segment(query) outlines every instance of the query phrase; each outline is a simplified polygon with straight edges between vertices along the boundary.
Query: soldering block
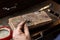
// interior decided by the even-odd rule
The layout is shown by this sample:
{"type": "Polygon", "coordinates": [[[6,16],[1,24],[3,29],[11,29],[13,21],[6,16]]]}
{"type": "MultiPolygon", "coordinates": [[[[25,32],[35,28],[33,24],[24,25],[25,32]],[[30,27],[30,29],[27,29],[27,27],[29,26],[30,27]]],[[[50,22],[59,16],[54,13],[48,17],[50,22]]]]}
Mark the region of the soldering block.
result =
{"type": "Polygon", "coordinates": [[[16,28],[19,23],[23,21],[24,21],[28,20],[27,21],[26,23],[29,28],[29,29],[38,27],[39,26],[46,24],[51,22],[52,20],[49,16],[45,11],[42,11],[40,12],[37,11],[32,13],[27,13],[22,15],[11,18],[9,18],[9,24],[12,29],[16,28]]]}

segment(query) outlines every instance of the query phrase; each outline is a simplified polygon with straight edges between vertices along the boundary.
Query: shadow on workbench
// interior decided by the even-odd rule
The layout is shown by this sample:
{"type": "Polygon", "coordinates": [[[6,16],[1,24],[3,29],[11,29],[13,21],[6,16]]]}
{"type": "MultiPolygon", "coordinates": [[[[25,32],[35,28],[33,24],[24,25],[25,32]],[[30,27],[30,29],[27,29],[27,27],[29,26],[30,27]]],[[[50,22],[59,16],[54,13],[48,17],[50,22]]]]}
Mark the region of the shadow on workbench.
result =
{"type": "MultiPolygon", "coordinates": [[[[43,37],[37,40],[56,40],[58,37],[60,33],[60,25],[58,25],[54,27],[49,27],[48,23],[47,25],[45,25],[41,27],[40,27],[30,30],[32,35],[35,33],[42,32],[43,32],[42,35],[43,33],[43,37]],[[47,29],[49,30],[44,30],[47,29]],[[43,30],[45,31],[42,31],[43,30]]],[[[35,35],[33,38],[37,38],[35,35]]],[[[38,35],[37,35],[37,36],[41,37],[38,35]]]]}
{"type": "Polygon", "coordinates": [[[60,25],[58,25],[54,28],[52,28],[47,31],[44,32],[46,32],[43,38],[45,40],[58,40],[59,39],[60,40],[60,37],[58,37],[60,33],[60,25]],[[47,35],[47,33],[48,33],[48,34],[47,35]]]}

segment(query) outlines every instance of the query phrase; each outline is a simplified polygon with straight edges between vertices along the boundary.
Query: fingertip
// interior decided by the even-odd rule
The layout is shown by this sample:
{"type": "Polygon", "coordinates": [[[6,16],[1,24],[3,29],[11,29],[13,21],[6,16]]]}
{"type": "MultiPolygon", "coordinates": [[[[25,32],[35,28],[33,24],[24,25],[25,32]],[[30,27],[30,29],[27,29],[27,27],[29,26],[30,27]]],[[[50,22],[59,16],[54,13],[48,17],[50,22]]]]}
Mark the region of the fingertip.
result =
{"type": "Polygon", "coordinates": [[[23,25],[25,21],[23,21],[19,23],[18,26],[22,26],[23,25]]]}
{"type": "Polygon", "coordinates": [[[24,29],[25,35],[29,35],[29,30],[27,25],[25,23],[24,29]]]}
{"type": "Polygon", "coordinates": [[[17,28],[18,28],[22,27],[25,23],[25,21],[20,22],[17,26],[17,28]]]}
{"type": "Polygon", "coordinates": [[[25,29],[28,29],[28,26],[26,24],[24,25],[25,29]]]}

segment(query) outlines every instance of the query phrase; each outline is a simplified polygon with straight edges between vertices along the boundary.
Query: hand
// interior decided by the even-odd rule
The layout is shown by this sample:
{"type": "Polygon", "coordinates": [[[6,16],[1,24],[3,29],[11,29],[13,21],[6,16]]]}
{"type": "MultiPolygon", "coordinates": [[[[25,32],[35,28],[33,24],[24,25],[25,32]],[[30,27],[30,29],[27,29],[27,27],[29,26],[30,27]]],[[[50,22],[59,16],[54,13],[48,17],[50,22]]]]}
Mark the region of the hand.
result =
{"type": "Polygon", "coordinates": [[[18,24],[17,28],[14,29],[13,34],[13,40],[31,40],[28,28],[26,24],[24,23],[26,22],[20,22],[22,23],[18,24]],[[23,31],[22,32],[22,30],[23,30],[23,31]]]}

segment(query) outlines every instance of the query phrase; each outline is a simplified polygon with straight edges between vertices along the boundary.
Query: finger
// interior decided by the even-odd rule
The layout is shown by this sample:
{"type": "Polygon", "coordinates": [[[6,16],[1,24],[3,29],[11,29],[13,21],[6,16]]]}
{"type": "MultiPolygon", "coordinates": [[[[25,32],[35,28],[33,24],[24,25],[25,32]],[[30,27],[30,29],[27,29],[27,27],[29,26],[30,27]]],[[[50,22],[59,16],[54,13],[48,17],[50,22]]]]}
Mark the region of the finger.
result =
{"type": "Polygon", "coordinates": [[[17,27],[17,30],[20,31],[23,27],[25,23],[25,21],[24,21],[20,23],[19,23],[17,27]]]}
{"type": "Polygon", "coordinates": [[[24,32],[26,36],[30,35],[29,32],[28,27],[25,23],[24,28],[24,32]]]}

